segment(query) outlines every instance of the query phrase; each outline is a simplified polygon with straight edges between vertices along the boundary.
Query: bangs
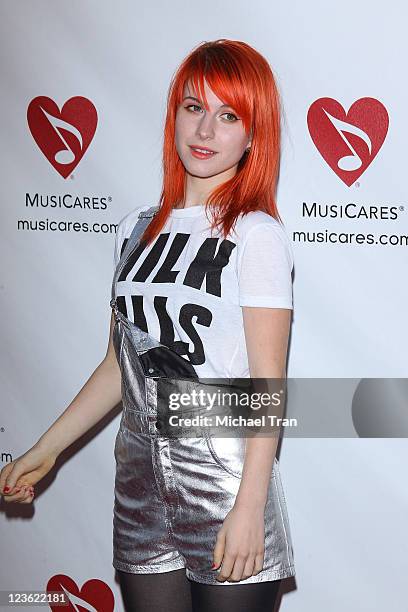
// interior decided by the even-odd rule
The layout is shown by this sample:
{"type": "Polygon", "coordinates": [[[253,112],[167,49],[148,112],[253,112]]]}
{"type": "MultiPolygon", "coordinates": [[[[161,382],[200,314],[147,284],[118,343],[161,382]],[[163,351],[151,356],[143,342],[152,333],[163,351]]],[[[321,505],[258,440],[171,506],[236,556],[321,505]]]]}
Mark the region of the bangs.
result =
{"type": "MultiPolygon", "coordinates": [[[[253,110],[254,106],[253,97],[248,82],[244,82],[240,77],[240,73],[235,59],[227,53],[221,53],[219,48],[216,53],[209,53],[208,49],[205,57],[196,56],[188,67],[181,90],[184,90],[184,85],[189,85],[193,91],[193,95],[203,101],[205,109],[210,110],[204,91],[204,81],[219,99],[236,111],[242,120],[245,130],[248,135],[253,121],[253,110]]],[[[183,96],[181,91],[180,102],[183,96]]]]}

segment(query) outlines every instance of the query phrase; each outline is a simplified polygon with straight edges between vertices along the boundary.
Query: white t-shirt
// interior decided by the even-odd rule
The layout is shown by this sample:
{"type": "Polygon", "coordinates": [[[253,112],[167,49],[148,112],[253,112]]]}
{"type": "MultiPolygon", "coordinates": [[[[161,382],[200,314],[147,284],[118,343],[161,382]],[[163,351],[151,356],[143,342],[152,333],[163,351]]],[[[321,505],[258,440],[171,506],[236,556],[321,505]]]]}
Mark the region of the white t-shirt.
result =
{"type": "MultiPolygon", "coordinates": [[[[211,231],[204,204],[172,211],[159,236],[143,250],[126,276],[126,280],[118,281],[116,286],[117,304],[120,311],[141,329],[191,362],[199,378],[245,378],[250,377],[244,331],[242,306],[252,306],[293,309],[292,286],[293,250],[283,226],[273,217],[261,211],[254,211],[240,217],[226,239],[215,229],[211,231]]],[[[116,269],[121,254],[141,211],[147,210],[152,205],[145,205],[132,210],[119,223],[115,242],[114,265],[116,269]]]]}

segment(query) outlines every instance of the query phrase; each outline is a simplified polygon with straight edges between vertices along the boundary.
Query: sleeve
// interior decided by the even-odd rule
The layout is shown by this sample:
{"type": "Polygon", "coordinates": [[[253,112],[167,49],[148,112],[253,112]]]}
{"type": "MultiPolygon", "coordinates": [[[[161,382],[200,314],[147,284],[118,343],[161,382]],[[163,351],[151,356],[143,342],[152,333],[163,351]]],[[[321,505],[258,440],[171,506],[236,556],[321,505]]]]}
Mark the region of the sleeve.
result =
{"type": "Polygon", "coordinates": [[[238,251],[237,264],[238,268],[239,302],[240,306],[252,306],[278,308],[293,309],[292,278],[291,274],[294,261],[292,248],[289,240],[281,224],[273,224],[268,222],[258,224],[250,229],[245,238],[242,246],[238,251]]]}

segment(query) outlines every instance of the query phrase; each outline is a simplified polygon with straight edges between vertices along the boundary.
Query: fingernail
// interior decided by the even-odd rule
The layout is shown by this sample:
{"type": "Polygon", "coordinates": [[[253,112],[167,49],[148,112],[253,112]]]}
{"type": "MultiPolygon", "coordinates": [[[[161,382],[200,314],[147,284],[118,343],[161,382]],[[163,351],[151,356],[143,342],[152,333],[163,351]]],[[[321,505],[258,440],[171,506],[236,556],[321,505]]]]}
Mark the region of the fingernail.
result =
{"type": "Polygon", "coordinates": [[[213,570],[217,568],[217,564],[213,563],[212,567],[211,565],[211,570],[213,570]]]}
{"type": "Polygon", "coordinates": [[[5,486],[3,490],[3,492],[8,493],[6,492],[10,491],[10,487],[9,486],[5,486]]]}

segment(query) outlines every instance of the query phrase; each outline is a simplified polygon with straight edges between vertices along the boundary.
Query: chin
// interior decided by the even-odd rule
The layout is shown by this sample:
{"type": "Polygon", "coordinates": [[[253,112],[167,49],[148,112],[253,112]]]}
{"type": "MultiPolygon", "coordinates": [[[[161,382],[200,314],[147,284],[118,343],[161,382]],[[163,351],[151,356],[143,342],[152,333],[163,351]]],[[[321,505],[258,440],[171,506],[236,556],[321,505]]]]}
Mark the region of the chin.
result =
{"type": "Polygon", "coordinates": [[[207,171],[208,172],[201,171],[201,172],[196,169],[188,169],[185,165],[185,169],[187,173],[191,176],[199,178],[209,178],[218,174],[220,174],[220,172],[216,171],[211,171],[213,172],[207,171]]]}

